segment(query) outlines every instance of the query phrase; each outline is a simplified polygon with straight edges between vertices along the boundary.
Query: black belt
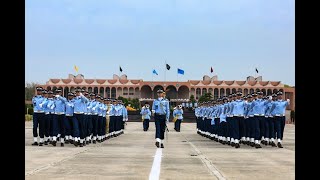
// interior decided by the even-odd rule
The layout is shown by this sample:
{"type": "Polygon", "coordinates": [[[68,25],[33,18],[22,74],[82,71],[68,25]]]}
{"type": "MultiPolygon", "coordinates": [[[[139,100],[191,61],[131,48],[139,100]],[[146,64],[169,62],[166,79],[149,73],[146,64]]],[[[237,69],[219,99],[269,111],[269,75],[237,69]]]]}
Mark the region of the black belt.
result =
{"type": "Polygon", "coordinates": [[[160,116],[165,116],[166,114],[155,113],[155,115],[160,116]]]}

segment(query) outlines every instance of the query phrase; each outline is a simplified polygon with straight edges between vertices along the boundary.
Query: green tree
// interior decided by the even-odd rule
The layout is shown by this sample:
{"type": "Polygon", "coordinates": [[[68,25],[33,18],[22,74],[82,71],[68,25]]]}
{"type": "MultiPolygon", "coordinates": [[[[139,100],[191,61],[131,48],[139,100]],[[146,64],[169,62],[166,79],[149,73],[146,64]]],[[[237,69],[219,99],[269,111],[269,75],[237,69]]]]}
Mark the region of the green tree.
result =
{"type": "Polygon", "coordinates": [[[191,101],[189,102],[195,103],[195,100],[194,95],[191,95],[189,100],[191,101]]]}
{"type": "Polygon", "coordinates": [[[26,83],[25,88],[25,100],[32,100],[32,98],[35,94],[35,88],[39,85],[36,83],[31,82],[33,83],[26,83]]]}
{"type": "Polygon", "coordinates": [[[212,95],[211,93],[205,93],[204,95],[200,96],[199,101],[199,102],[203,102],[211,100],[213,96],[212,95]]]}

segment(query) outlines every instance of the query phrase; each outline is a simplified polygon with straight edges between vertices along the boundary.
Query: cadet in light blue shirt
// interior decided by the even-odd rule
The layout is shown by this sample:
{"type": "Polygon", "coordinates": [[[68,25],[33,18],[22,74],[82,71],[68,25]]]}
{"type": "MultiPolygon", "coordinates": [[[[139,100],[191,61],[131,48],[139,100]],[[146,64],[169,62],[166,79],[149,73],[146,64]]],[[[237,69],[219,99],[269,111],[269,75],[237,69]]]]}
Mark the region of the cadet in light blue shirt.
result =
{"type": "Polygon", "coordinates": [[[275,129],[277,134],[277,138],[278,142],[277,145],[279,148],[283,148],[281,142],[283,139],[283,135],[285,124],[285,111],[287,106],[289,105],[290,101],[288,98],[285,102],[285,100],[283,100],[282,95],[283,94],[280,90],[277,94],[277,100],[273,102],[273,104],[271,108],[271,115],[275,117],[274,122],[275,120],[275,129]]]}
{"type": "MultiPolygon", "coordinates": [[[[65,122],[65,135],[66,141],[65,139],[65,144],[73,143],[72,137],[73,121],[74,106],[73,93],[69,92],[67,98],[68,96],[68,98],[65,104],[66,105],[65,122]]],[[[76,122],[75,124],[77,125],[76,122]]]]}
{"type": "Polygon", "coordinates": [[[98,113],[100,105],[99,98],[98,94],[97,96],[93,93],[91,93],[90,96],[91,100],[88,102],[89,104],[88,108],[87,106],[88,112],[92,113],[91,114],[91,118],[92,129],[89,128],[89,133],[93,134],[92,135],[92,143],[95,144],[96,144],[97,137],[98,131],[98,113]]]}
{"type": "Polygon", "coordinates": [[[170,113],[169,105],[169,101],[165,100],[164,97],[164,91],[160,89],[157,92],[158,98],[154,100],[152,107],[152,112],[154,115],[155,122],[156,128],[156,133],[155,137],[156,141],[155,145],[159,148],[161,145],[161,148],[164,148],[163,141],[164,137],[164,133],[167,128],[166,123],[170,122],[169,121],[170,113]]]}
{"type": "Polygon", "coordinates": [[[84,108],[88,100],[81,92],[81,89],[77,89],[76,92],[76,96],[74,99],[74,117],[77,121],[79,126],[79,129],[74,129],[74,134],[75,140],[74,145],[76,146],[80,145],[81,146],[79,147],[83,147],[84,138],[86,137],[86,133],[85,135],[86,130],[84,128],[84,108]],[[78,142],[80,139],[80,144],[78,142]]]}
{"type": "Polygon", "coordinates": [[[149,123],[151,116],[150,106],[148,102],[145,102],[144,106],[141,109],[140,113],[142,116],[143,125],[143,129],[144,131],[148,131],[149,125],[149,123]]]}
{"type": "Polygon", "coordinates": [[[51,122],[50,126],[52,129],[52,134],[53,138],[52,145],[56,147],[57,137],[60,138],[61,145],[62,147],[64,146],[65,128],[64,122],[65,120],[65,108],[66,98],[62,96],[62,90],[60,89],[56,89],[56,95],[54,99],[54,107],[55,105],[54,111],[55,115],[54,113],[52,124],[51,122]]]}
{"type": "Polygon", "coordinates": [[[45,116],[44,112],[44,108],[42,105],[42,104],[45,99],[42,95],[42,93],[43,89],[41,87],[37,87],[36,89],[37,91],[37,95],[32,98],[32,103],[34,112],[33,115],[33,131],[34,143],[32,143],[33,146],[37,146],[39,145],[42,146],[43,144],[44,132],[44,120],[45,116]],[[37,139],[38,135],[37,130],[39,126],[40,145],[39,143],[38,145],[38,140],[37,139]]]}
{"type": "Polygon", "coordinates": [[[48,145],[49,142],[52,141],[53,134],[52,133],[52,129],[50,125],[53,123],[54,109],[55,107],[53,97],[53,93],[51,90],[47,92],[47,94],[48,98],[42,103],[43,108],[44,106],[45,114],[45,121],[44,125],[45,137],[44,145],[48,145]]]}
{"type": "Polygon", "coordinates": [[[174,129],[178,132],[180,132],[181,127],[181,123],[183,120],[183,111],[181,103],[180,105],[177,105],[175,110],[173,112],[173,116],[175,120],[175,125],[174,129]]]}
{"type": "Polygon", "coordinates": [[[254,95],[255,98],[257,94],[258,96],[258,98],[253,101],[251,105],[250,110],[252,109],[254,115],[254,119],[255,129],[254,128],[255,134],[255,147],[257,148],[261,148],[260,142],[262,142],[263,145],[265,141],[264,137],[265,131],[265,106],[268,102],[262,99],[263,95],[263,92],[259,91],[254,95]]]}
{"type": "Polygon", "coordinates": [[[268,123],[269,131],[269,136],[266,138],[269,138],[270,142],[269,140],[269,145],[274,146],[272,147],[276,147],[275,140],[275,127],[274,123],[275,119],[272,114],[271,109],[273,104],[276,100],[277,95],[275,94],[273,94],[272,97],[270,96],[269,99],[272,98],[266,105],[266,109],[265,113],[267,122],[268,123]]]}

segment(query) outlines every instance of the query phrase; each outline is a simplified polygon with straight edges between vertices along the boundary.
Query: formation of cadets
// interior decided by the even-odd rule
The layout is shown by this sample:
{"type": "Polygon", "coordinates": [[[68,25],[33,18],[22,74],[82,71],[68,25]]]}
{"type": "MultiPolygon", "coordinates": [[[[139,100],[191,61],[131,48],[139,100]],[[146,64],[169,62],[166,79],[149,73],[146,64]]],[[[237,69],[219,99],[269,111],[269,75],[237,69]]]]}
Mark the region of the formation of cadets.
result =
{"type": "Polygon", "coordinates": [[[51,144],[55,147],[58,141],[60,141],[61,145],[68,144],[72,144],[77,147],[82,147],[91,143],[96,144],[96,142],[100,143],[110,138],[116,137],[124,133],[124,124],[128,119],[128,113],[121,100],[104,98],[93,93],[89,93],[82,89],[76,89],[75,93],[69,92],[67,98],[63,97],[61,89],[55,90],[55,95],[53,95],[53,91],[49,90],[50,91],[45,90],[40,87],[36,87],[37,94],[32,100],[34,110],[33,117],[33,133],[34,141],[31,145],[40,146],[51,144]],[[38,129],[40,138],[38,144],[38,129]]]}
{"type": "Polygon", "coordinates": [[[263,95],[263,92],[259,91],[243,97],[241,92],[217,99],[217,101],[213,101],[201,103],[199,105],[195,110],[195,113],[197,121],[197,132],[198,134],[221,143],[225,145],[229,145],[236,148],[240,148],[240,144],[251,146],[257,148],[261,148],[261,144],[268,145],[275,147],[283,148],[281,143],[283,139],[283,135],[285,124],[285,111],[290,102],[289,99],[283,100],[281,91],[268,97],[263,95]],[[275,142],[277,139],[277,145],[275,142]]]}

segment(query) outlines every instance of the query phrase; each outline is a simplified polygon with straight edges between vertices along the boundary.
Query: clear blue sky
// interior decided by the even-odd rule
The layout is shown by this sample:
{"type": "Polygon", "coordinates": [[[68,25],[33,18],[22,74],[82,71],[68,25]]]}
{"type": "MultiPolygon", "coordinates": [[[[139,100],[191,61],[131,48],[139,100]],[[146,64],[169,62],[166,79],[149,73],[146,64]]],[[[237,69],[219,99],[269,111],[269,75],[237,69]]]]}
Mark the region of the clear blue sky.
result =
{"type": "Polygon", "coordinates": [[[295,16],[293,0],[26,0],[25,57],[26,82],[44,83],[51,78],[67,78],[69,73],[75,74],[74,65],[79,66],[79,72],[87,78],[112,78],[112,74],[119,74],[119,64],[129,79],[137,79],[152,80],[152,70],[156,69],[159,75],[154,76],[153,80],[164,81],[165,61],[171,66],[171,70],[166,72],[166,80],[177,81],[177,68],[184,69],[185,75],[179,75],[179,81],[202,79],[203,75],[218,75],[219,80],[243,80],[250,75],[254,76],[256,66],[263,80],[281,81],[286,84],[295,85],[295,16]],[[209,73],[211,65],[214,70],[213,74],[209,73]]]}

